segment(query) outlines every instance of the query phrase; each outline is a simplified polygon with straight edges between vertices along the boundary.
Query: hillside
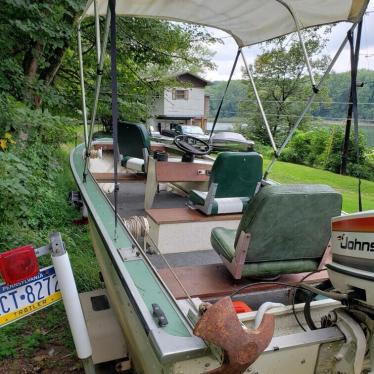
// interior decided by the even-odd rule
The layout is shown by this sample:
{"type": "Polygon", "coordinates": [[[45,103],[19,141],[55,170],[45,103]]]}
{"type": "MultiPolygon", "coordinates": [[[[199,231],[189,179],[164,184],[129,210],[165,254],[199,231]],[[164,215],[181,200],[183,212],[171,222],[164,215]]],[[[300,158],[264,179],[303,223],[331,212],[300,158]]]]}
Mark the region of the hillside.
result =
{"type": "MultiPolygon", "coordinates": [[[[343,73],[334,73],[330,75],[327,82],[329,103],[321,103],[313,112],[314,116],[322,117],[328,120],[338,120],[346,117],[346,104],[349,94],[350,74],[348,71],[343,73]]],[[[244,117],[242,114],[248,105],[248,90],[251,89],[249,82],[242,80],[233,80],[230,85],[224,102],[221,111],[221,118],[229,119],[235,117],[244,117]]],[[[374,121],[374,71],[362,69],[358,73],[358,81],[364,82],[364,86],[358,89],[360,117],[361,120],[368,121],[374,121]]],[[[225,87],[227,81],[215,81],[213,84],[208,86],[206,90],[210,97],[210,116],[213,118],[217,108],[225,87]]],[[[318,96],[316,99],[318,103],[318,96]]]]}

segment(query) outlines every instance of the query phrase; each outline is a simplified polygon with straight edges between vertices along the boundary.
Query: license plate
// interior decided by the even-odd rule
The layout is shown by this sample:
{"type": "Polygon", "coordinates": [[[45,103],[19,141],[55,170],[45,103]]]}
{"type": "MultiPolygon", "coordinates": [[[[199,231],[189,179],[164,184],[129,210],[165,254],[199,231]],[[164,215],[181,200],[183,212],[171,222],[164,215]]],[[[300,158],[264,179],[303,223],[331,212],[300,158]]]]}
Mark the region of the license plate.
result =
{"type": "Polygon", "coordinates": [[[27,316],[48,306],[58,301],[62,298],[58,285],[58,282],[53,265],[41,270],[37,276],[13,285],[0,284],[0,328],[15,321],[27,316]]]}

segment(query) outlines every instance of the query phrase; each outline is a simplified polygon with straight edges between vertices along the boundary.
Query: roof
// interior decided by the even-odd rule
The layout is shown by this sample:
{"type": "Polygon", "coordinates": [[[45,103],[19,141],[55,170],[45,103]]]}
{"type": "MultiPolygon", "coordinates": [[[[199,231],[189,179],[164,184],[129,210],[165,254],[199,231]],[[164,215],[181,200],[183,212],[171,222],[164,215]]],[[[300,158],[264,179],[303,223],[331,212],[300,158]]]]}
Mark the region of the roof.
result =
{"type": "Polygon", "coordinates": [[[211,83],[207,80],[196,74],[192,73],[188,71],[183,71],[185,72],[179,72],[174,74],[175,79],[176,78],[179,78],[183,76],[190,76],[200,81],[205,84],[207,84],[211,83]]]}
{"type": "Polygon", "coordinates": [[[185,72],[177,73],[173,74],[173,78],[174,77],[180,82],[184,83],[189,82],[194,84],[194,86],[200,86],[204,87],[210,83],[210,82],[203,78],[197,75],[187,71],[185,72]]]}
{"type": "MultiPolygon", "coordinates": [[[[117,0],[116,11],[118,15],[137,17],[147,17],[192,23],[208,26],[223,30],[233,36],[240,47],[251,45],[297,31],[297,28],[292,13],[297,17],[300,28],[304,28],[343,21],[355,22],[359,20],[367,6],[369,0],[233,0],[229,1],[225,0],[117,0]]],[[[100,15],[106,15],[108,0],[96,0],[98,10],[100,15]]],[[[94,5],[93,0],[89,0],[82,17],[94,15],[94,5]]]]}

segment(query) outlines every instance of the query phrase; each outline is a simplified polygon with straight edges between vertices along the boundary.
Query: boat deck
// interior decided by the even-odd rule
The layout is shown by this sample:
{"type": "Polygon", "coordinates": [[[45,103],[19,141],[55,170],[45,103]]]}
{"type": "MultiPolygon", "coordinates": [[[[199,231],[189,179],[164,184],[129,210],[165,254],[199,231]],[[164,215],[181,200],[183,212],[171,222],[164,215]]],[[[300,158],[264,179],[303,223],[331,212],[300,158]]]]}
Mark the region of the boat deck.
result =
{"type": "MultiPolygon", "coordinates": [[[[145,214],[144,204],[145,192],[145,181],[136,181],[132,182],[125,182],[120,184],[118,195],[118,207],[120,216],[124,219],[127,219],[132,216],[144,216],[145,214]]],[[[187,198],[181,196],[171,192],[165,191],[160,191],[155,197],[153,208],[181,208],[186,206],[187,198]]],[[[114,193],[110,193],[108,196],[111,202],[114,203],[114,193]]]]}
{"type": "MultiPolygon", "coordinates": [[[[171,291],[176,299],[186,299],[186,295],[173,274],[170,270],[164,259],[165,258],[179,279],[192,297],[198,297],[205,300],[209,300],[228,295],[237,290],[244,285],[261,281],[252,279],[234,280],[223,264],[219,256],[210,247],[205,250],[177,253],[169,253],[162,256],[158,254],[147,254],[149,259],[171,291]]],[[[124,220],[134,215],[145,216],[144,202],[145,186],[145,181],[121,182],[118,195],[119,206],[119,213],[124,220]]],[[[172,192],[160,191],[156,195],[153,208],[181,208],[186,206],[187,199],[172,192]]],[[[297,284],[307,274],[282,275],[277,281],[297,284]]],[[[327,279],[327,272],[323,271],[308,278],[308,282],[315,283],[327,279]]],[[[252,293],[269,290],[274,290],[275,285],[257,285],[251,288],[252,293]]],[[[283,294],[291,289],[278,286],[278,291],[283,294]]],[[[111,193],[107,195],[112,202],[115,194],[111,193]]],[[[329,261],[329,253],[324,258],[323,263],[329,261]]]]}

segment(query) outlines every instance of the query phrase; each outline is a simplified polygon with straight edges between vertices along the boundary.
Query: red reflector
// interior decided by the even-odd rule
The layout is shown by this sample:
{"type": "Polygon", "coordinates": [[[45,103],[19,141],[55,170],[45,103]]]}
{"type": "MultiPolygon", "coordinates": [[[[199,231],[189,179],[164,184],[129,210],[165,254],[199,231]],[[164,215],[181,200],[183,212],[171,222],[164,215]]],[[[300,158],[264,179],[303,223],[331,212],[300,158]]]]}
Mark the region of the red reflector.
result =
{"type": "Polygon", "coordinates": [[[242,301],[234,301],[232,302],[235,310],[237,314],[240,313],[242,313],[251,312],[252,310],[247,304],[242,301]]]}
{"type": "Polygon", "coordinates": [[[33,246],[28,245],[13,249],[4,253],[0,254],[0,272],[2,277],[6,284],[14,284],[22,281],[32,277],[39,273],[39,267],[36,255],[33,246]]]}

